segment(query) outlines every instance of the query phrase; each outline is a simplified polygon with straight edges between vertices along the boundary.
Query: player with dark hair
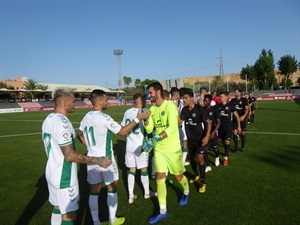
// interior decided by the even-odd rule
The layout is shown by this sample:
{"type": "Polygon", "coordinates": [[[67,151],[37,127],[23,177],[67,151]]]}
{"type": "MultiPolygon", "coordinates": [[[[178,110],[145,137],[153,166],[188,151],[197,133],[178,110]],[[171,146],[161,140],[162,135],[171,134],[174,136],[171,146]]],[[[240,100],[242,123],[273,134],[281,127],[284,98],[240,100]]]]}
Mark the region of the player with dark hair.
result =
{"type": "Polygon", "coordinates": [[[233,114],[238,124],[238,133],[242,132],[241,131],[241,128],[238,114],[235,108],[230,101],[229,103],[228,101],[228,97],[229,93],[227,92],[221,92],[220,94],[220,98],[222,102],[222,103],[217,105],[218,111],[220,116],[221,124],[220,128],[219,129],[219,136],[222,140],[225,151],[223,165],[226,166],[228,165],[228,158],[230,151],[230,142],[232,135],[233,130],[232,115],[233,114]]]}
{"type": "Polygon", "coordinates": [[[183,96],[183,101],[185,105],[180,114],[180,118],[184,124],[187,136],[188,143],[188,147],[190,154],[191,165],[195,175],[195,178],[191,181],[196,182],[199,178],[198,170],[198,166],[196,162],[196,156],[197,158],[200,169],[200,185],[199,192],[203,194],[206,190],[205,177],[205,161],[204,157],[205,147],[208,143],[210,135],[211,127],[211,123],[204,108],[194,103],[194,94],[192,90],[187,88],[183,96]]]}
{"type": "Polygon", "coordinates": [[[252,92],[249,92],[249,105],[251,110],[250,113],[250,122],[253,123],[254,123],[254,119],[255,113],[254,115],[255,104],[257,104],[256,102],[256,98],[254,97],[252,92]]]}
{"type": "Polygon", "coordinates": [[[169,170],[170,174],[174,174],[176,179],[183,189],[183,194],[179,202],[179,205],[183,206],[188,203],[189,189],[188,180],[184,175],[185,169],[182,160],[182,152],[179,138],[178,119],[178,111],[176,105],[168,101],[167,101],[162,98],[163,88],[159,82],[154,82],[147,87],[149,96],[151,100],[155,104],[150,107],[151,115],[148,120],[144,125],[146,132],[149,134],[155,130],[156,133],[150,142],[154,147],[154,162],[156,174],[157,190],[160,213],[154,216],[149,219],[149,224],[154,224],[160,221],[168,218],[167,207],[167,192],[165,180],[166,180],[166,174],[169,170]]]}
{"type": "MultiPolygon", "coordinates": [[[[141,120],[134,128],[131,132],[126,135],[126,144],[125,163],[129,170],[127,178],[128,184],[129,199],[128,201],[131,205],[137,197],[134,193],[134,189],[136,170],[139,169],[141,170],[140,174],[140,178],[142,185],[144,189],[144,198],[148,199],[157,195],[155,192],[150,191],[149,184],[148,165],[149,153],[143,151],[142,147],[144,139],[144,128],[141,120]]],[[[132,122],[137,115],[137,114],[141,109],[146,107],[146,95],[141,93],[136,93],[133,97],[134,103],[133,107],[125,111],[121,125],[124,126],[132,122]]]]}
{"type": "Polygon", "coordinates": [[[233,120],[233,138],[235,146],[235,152],[240,149],[242,151],[244,151],[245,142],[246,138],[247,122],[247,116],[249,112],[249,107],[248,102],[246,98],[242,97],[242,91],[239,89],[235,89],[234,92],[235,98],[231,99],[231,102],[234,106],[237,111],[238,115],[239,115],[239,119],[241,127],[241,148],[238,147],[238,129],[237,131],[238,126],[237,121],[234,116],[233,120]]]}
{"type": "MultiPolygon", "coordinates": [[[[182,148],[182,159],[185,166],[189,165],[190,163],[186,161],[187,155],[188,154],[187,139],[185,129],[185,127],[181,125],[179,127],[180,140],[182,148]]],[[[176,87],[172,87],[170,91],[171,95],[171,97],[170,101],[172,101],[177,107],[179,115],[181,111],[184,106],[184,104],[181,98],[182,98],[182,96],[179,89],[176,87]]]]}
{"type": "Polygon", "coordinates": [[[107,168],[102,168],[97,165],[91,164],[87,165],[87,180],[90,185],[89,205],[94,225],[99,225],[100,224],[98,213],[99,213],[98,198],[101,188],[101,183],[104,182],[107,187],[107,202],[109,214],[109,224],[116,225],[123,224],[126,219],[123,217],[116,217],[116,213],[118,205],[117,185],[117,181],[119,178],[117,164],[114,158],[112,140],[112,133],[122,135],[120,136],[125,136],[139,124],[141,120],[148,118],[152,111],[148,111],[143,113],[137,112],[136,117],[124,126],[123,127],[115,121],[107,114],[102,111],[107,110],[108,102],[108,95],[102,90],[96,89],[91,92],[90,97],[93,106],[92,110],[85,115],[80,124],[78,135],[80,142],[86,146],[88,151],[88,156],[105,156],[112,160],[112,164],[107,168]]]}
{"type": "Polygon", "coordinates": [[[211,130],[210,134],[209,143],[206,147],[205,155],[206,167],[206,172],[210,171],[211,169],[209,165],[208,154],[208,149],[209,147],[213,149],[215,153],[215,166],[219,166],[220,162],[219,158],[218,139],[217,133],[220,126],[221,125],[220,116],[216,105],[211,107],[212,95],[207,94],[204,96],[204,100],[203,100],[205,108],[207,111],[208,118],[210,119],[211,123],[211,130]]]}
{"type": "Polygon", "coordinates": [[[53,206],[51,221],[51,225],[74,225],[77,216],[76,212],[79,207],[78,203],[79,199],[79,188],[77,172],[77,163],[90,164],[96,165],[104,169],[110,166],[112,162],[108,157],[102,156],[98,157],[92,156],[86,156],[75,151],[75,132],[73,127],[67,116],[74,111],[75,105],[75,98],[73,93],[73,89],[66,87],[58,87],[52,92],[52,96],[55,106],[54,112],[49,114],[44,121],[42,125],[42,137],[47,157],[47,161],[45,174],[49,192],[49,201],[53,206]]]}

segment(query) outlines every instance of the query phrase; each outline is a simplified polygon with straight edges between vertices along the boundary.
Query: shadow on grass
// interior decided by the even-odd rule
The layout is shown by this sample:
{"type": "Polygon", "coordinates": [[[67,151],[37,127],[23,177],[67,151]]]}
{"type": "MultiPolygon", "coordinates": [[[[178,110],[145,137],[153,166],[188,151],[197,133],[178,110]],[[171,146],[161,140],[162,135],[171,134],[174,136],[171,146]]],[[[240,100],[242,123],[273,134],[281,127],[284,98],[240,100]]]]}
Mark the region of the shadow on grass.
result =
{"type": "Polygon", "coordinates": [[[275,167],[279,167],[283,169],[284,170],[288,170],[291,172],[296,172],[294,167],[296,166],[294,165],[299,165],[300,157],[300,155],[299,146],[288,146],[284,147],[280,147],[276,149],[276,152],[269,155],[268,156],[264,155],[254,155],[253,157],[262,162],[266,164],[268,164],[275,167]]]}
{"type": "MultiPolygon", "coordinates": [[[[287,112],[285,111],[292,112],[299,112],[300,110],[293,110],[286,108],[285,109],[279,108],[265,108],[261,107],[260,109],[259,107],[259,110],[272,111],[278,111],[287,112]]],[[[299,102],[298,104],[300,104],[299,102]]]]}
{"type": "Polygon", "coordinates": [[[49,194],[48,190],[47,183],[45,176],[45,174],[43,174],[38,180],[36,186],[38,188],[33,197],[30,201],[25,208],[25,209],[19,217],[15,225],[25,225],[29,224],[30,221],[38,211],[44,204],[48,199],[49,194]]]}
{"type": "Polygon", "coordinates": [[[296,98],[292,100],[297,104],[300,105],[300,98],[296,98]]]}

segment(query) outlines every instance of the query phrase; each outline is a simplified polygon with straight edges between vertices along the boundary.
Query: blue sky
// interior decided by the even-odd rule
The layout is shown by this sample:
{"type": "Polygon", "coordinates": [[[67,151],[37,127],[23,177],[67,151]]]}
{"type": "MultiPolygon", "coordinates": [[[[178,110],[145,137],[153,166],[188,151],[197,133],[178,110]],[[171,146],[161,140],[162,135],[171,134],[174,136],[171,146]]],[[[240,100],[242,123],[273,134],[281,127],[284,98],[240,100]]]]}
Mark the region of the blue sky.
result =
{"type": "Polygon", "coordinates": [[[291,54],[300,62],[300,0],[223,0],[197,1],[183,0],[179,1],[165,0],[132,1],[110,0],[0,0],[0,79],[7,79],[16,77],[25,76],[42,83],[82,84],[98,85],[117,89],[118,73],[117,60],[113,53],[114,49],[123,49],[121,60],[122,76],[131,76],[133,81],[137,78],[143,80],[147,78],[161,80],[172,78],[193,77],[219,74],[219,65],[220,49],[222,50],[224,74],[238,72],[248,64],[253,65],[261,52],[263,48],[273,50],[276,64],[282,55],[291,54]]]}

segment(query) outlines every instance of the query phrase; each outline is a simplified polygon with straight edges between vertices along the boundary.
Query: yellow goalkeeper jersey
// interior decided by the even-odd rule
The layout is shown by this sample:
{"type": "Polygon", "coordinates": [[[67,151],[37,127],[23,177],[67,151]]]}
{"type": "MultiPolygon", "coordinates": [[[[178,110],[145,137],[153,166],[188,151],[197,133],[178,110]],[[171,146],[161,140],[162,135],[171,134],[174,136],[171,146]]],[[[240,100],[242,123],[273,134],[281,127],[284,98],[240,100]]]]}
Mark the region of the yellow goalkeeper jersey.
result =
{"type": "Polygon", "coordinates": [[[178,121],[178,116],[179,116],[177,108],[174,103],[165,100],[161,106],[159,107],[156,105],[151,106],[150,111],[151,109],[151,114],[149,118],[149,124],[145,128],[146,132],[150,134],[154,130],[158,136],[160,134],[164,131],[167,133],[167,137],[164,139],[156,143],[155,147],[155,151],[164,151],[175,152],[181,149],[179,134],[178,121]]]}

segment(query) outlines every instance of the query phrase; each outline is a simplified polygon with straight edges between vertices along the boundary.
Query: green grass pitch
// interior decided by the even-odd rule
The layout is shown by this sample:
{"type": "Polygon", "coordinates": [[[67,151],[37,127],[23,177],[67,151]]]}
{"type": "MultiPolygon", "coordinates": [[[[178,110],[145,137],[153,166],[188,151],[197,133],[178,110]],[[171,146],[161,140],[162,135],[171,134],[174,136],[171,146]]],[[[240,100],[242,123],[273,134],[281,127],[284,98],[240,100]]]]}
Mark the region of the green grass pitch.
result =
{"type": "MultiPolygon", "coordinates": [[[[181,208],[178,204],[178,199],[181,194],[180,186],[175,182],[167,186],[167,199],[169,215],[169,219],[158,224],[183,225],[187,224],[204,225],[265,225],[300,225],[300,104],[295,102],[285,100],[279,101],[258,101],[259,109],[255,111],[255,123],[249,125],[247,134],[245,152],[231,153],[228,167],[221,166],[215,167],[212,162],[212,171],[206,175],[207,191],[203,194],[198,194],[198,186],[190,185],[190,199],[188,205],[181,208]]],[[[44,173],[46,157],[41,138],[41,123],[49,112],[37,112],[0,114],[0,221],[0,225],[19,225],[23,224],[38,225],[50,224],[51,206],[47,200],[48,196],[44,173]]],[[[120,177],[118,188],[119,203],[117,214],[126,217],[125,225],[144,225],[152,214],[158,210],[158,199],[144,200],[140,183],[135,184],[135,192],[138,197],[132,205],[128,204],[127,193],[125,185],[127,172],[124,166],[125,139],[119,136],[114,136],[114,148],[119,167],[120,177]]],[[[86,182],[86,169],[85,165],[79,165],[79,173],[81,198],[77,224],[92,225],[91,219],[89,214],[88,197],[89,188],[86,182]]],[[[99,199],[101,220],[107,220],[106,190],[104,187],[99,199]]],[[[79,122],[89,109],[78,109],[69,117],[75,129],[79,128],[79,122]]],[[[106,111],[117,121],[121,121],[124,111],[129,107],[111,107],[106,111]]],[[[86,153],[85,148],[77,140],[77,150],[82,153],[86,153]]],[[[191,178],[192,174],[190,166],[187,166],[186,177],[191,178]]],[[[156,181],[150,180],[151,189],[156,190],[156,181]]],[[[210,152],[210,161],[214,159],[212,152],[210,152]]],[[[220,146],[221,154],[225,150],[220,146]]]]}

